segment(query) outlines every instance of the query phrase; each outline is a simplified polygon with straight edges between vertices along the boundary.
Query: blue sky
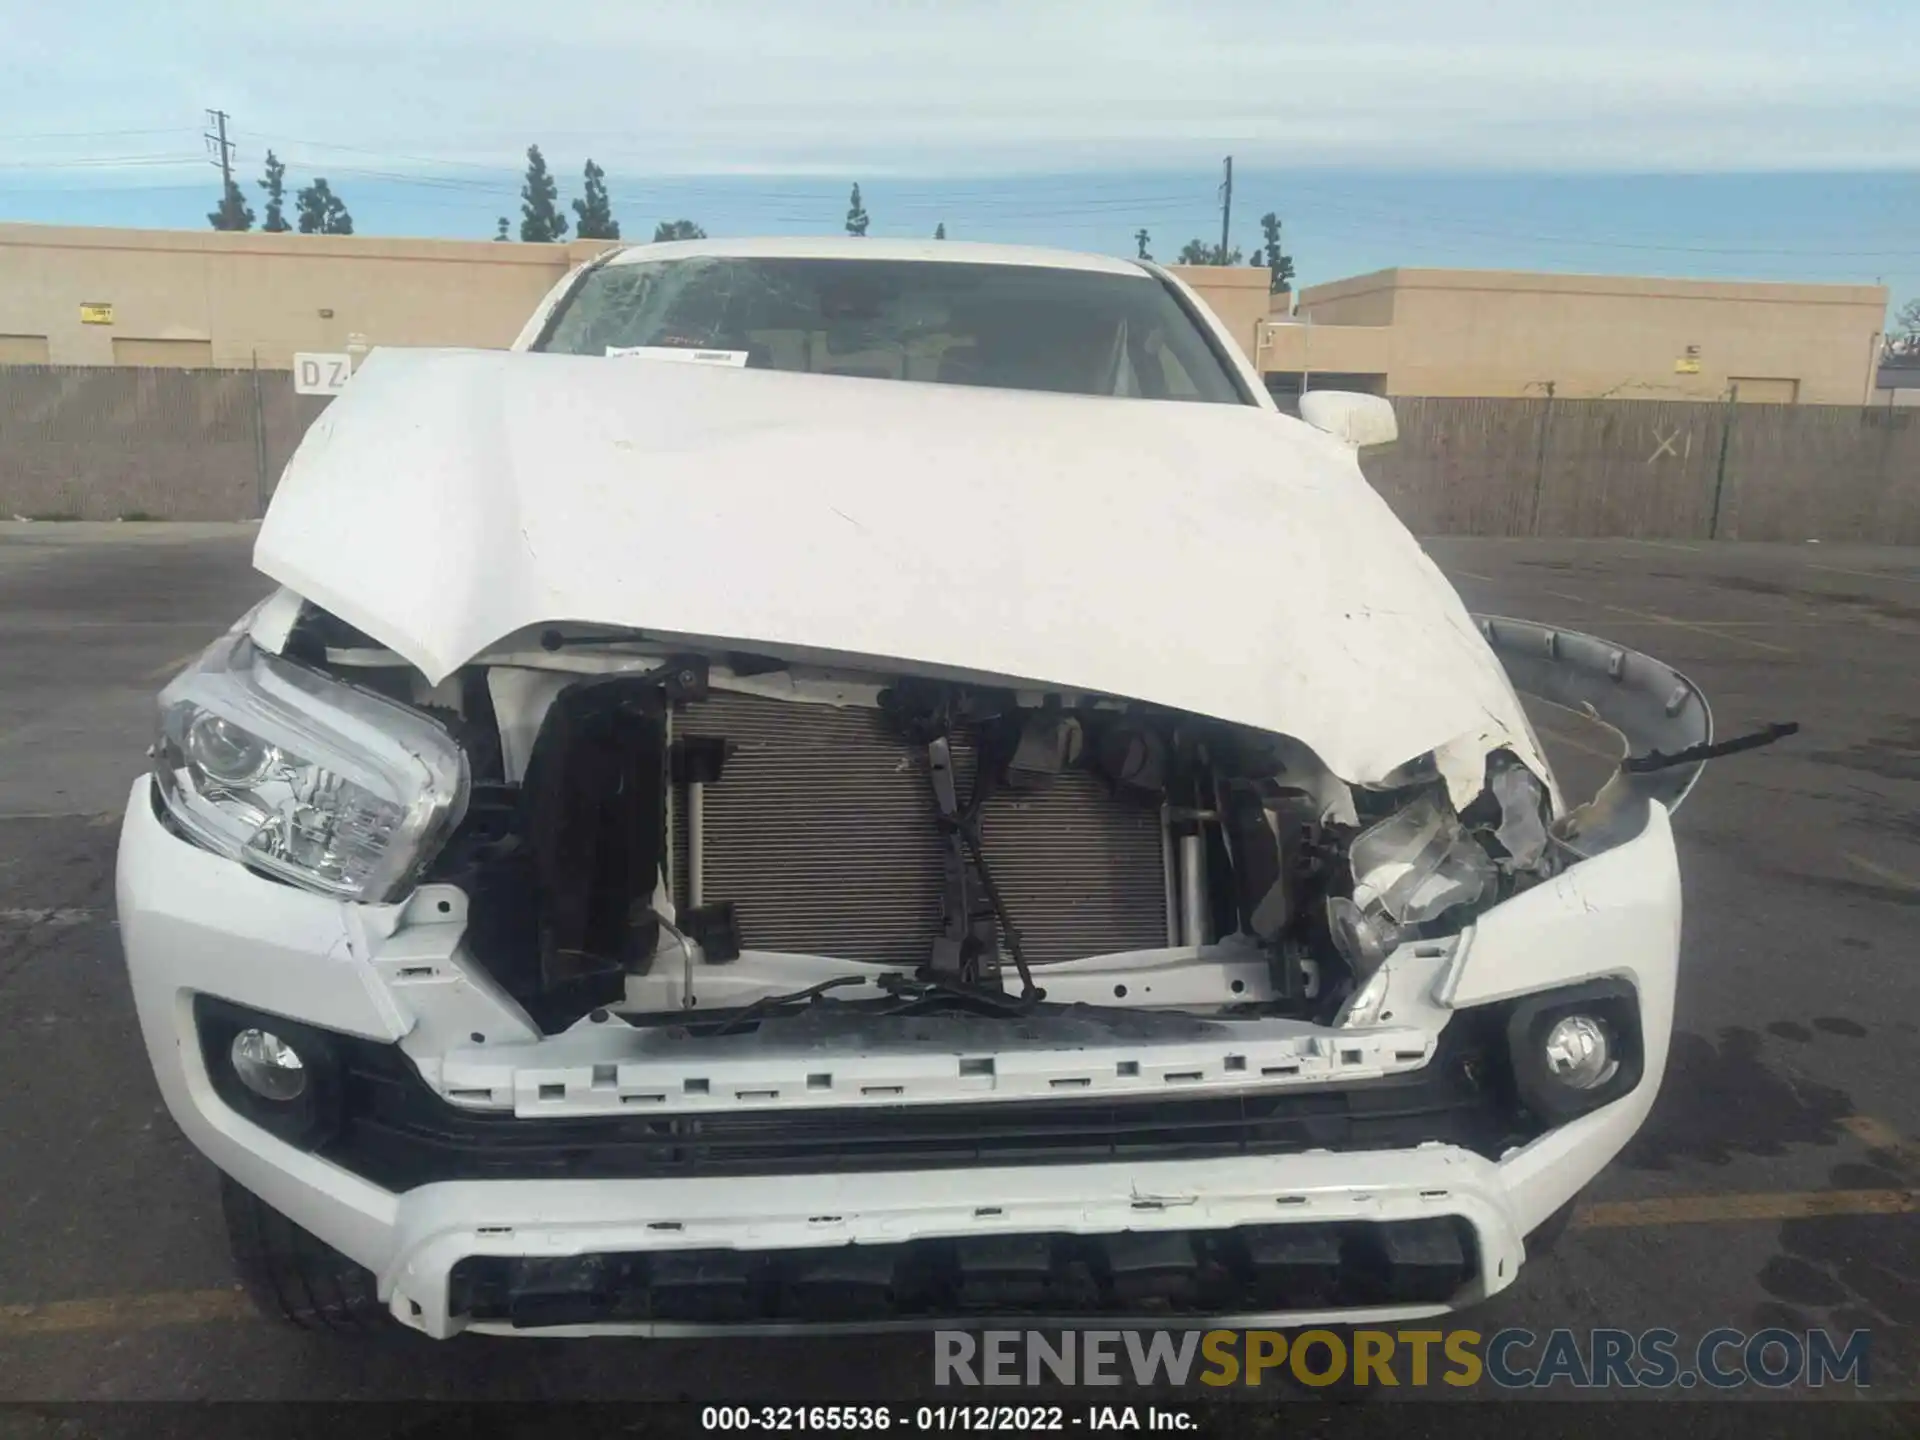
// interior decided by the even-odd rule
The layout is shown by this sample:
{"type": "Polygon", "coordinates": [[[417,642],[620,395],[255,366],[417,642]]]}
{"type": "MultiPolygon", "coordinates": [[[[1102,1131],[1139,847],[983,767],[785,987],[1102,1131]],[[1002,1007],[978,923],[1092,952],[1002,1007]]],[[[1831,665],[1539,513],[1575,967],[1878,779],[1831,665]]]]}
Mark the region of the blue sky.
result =
{"type": "Polygon", "coordinates": [[[1886,282],[1898,300],[1920,294],[1920,91],[1911,84],[1920,13],[1913,0],[1831,0],[1816,9],[1766,0],[1621,0],[1596,8],[1468,0],[1365,0],[1340,5],[1158,0],[715,0],[544,8],[491,0],[335,0],[315,8],[184,0],[165,6],[85,0],[56,7],[0,0],[10,75],[0,94],[0,219],[200,227],[218,192],[200,135],[207,105],[228,110],[241,174],[251,181],[271,145],[299,183],[323,173],[346,199],[362,233],[489,236],[500,213],[518,220],[517,174],[527,142],[540,142],[571,197],[586,156],[605,166],[625,232],[645,238],[656,219],[690,216],[717,233],[837,231],[849,182],[860,180],[877,234],[949,234],[1127,252],[1142,225],[1163,259],[1193,236],[1217,237],[1220,157],[1235,155],[1234,243],[1250,245],[1262,210],[1278,210],[1305,283],[1388,265],[1456,265],[1886,282]]]}

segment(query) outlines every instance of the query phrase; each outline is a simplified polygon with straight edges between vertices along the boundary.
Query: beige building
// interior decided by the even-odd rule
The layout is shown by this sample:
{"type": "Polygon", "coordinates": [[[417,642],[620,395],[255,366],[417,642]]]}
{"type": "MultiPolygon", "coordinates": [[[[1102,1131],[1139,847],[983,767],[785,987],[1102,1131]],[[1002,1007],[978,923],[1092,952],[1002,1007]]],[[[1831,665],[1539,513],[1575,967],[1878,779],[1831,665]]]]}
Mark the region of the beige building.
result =
{"type": "Polygon", "coordinates": [[[558,245],[286,234],[135,230],[0,224],[0,363],[72,365],[114,364],[195,368],[216,367],[289,369],[296,351],[338,352],[381,345],[505,346],[513,339],[541,297],[574,265],[606,249],[606,242],[590,241],[558,245]]]}
{"type": "MultiPolygon", "coordinates": [[[[1342,386],[1391,394],[1716,399],[1736,386],[1740,400],[1860,405],[1867,402],[1887,298],[1879,287],[1759,284],[1465,271],[1390,270],[1306,289],[1292,315],[1273,314],[1263,268],[1177,267],[1281,392],[1342,386]]],[[[549,287],[608,242],[541,245],[499,242],[106,229],[0,224],[0,364],[290,368],[293,353],[414,345],[505,346],[549,287]]]]}
{"type": "Polygon", "coordinates": [[[1270,296],[1268,271],[1250,266],[1186,266],[1168,265],[1168,269],[1197,293],[1225,325],[1250,358],[1257,358],[1263,330],[1269,320],[1272,303],[1284,297],[1270,296]]]}
{"type": "Polygon", "coordinates": [[[1277,389],[1347,385],[1392,395],[1682,399],[1847,405],[1868,404],[1889,296],[1884,287],[1733,282],[1455,270],[1393,269],[1307,288],[1299,294],[1293,315],[1275,315],[1260,329],[1257,360],[1277,389]]]}

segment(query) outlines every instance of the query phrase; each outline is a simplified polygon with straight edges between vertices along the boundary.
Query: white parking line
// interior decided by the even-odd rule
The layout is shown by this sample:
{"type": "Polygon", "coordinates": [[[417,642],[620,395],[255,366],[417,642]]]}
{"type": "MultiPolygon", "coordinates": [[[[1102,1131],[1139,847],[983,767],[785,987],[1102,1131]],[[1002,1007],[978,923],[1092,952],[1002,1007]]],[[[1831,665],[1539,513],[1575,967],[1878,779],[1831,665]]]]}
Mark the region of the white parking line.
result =
{"type": "Polygon", "coordinates": [[[1661,614],[1618,605],[1608,604],[1602,607],[1609,611],[1657,622],[1778,654],[1789,655],[1794,653],[1790,648],[1751,638],[1714,629],[1705,624],[1681,620],[1661,614]]]}
{"type": "Polygon", "coordinates": [[[1806,568],[1852,576],[1920,585],[1920,576],[1899,575],[1826,565],[1813,562],[1803,562],[1806,568]]]}
{"type": "Polygon", "coordinates": [[[20,925],[60,927],[83,923],[94,917],[98,912],[89,908],[66,907],[62,908],[0,908],[0,925],[16,924],[20,925]]]}
{"type": "Polygon", "coordinates": [[[1903,1215],[1920,1210],[1920,1193],[1906,1189],[1708,1195],[1596,1203],[1577,1210],[1572,1223],[1575,1229],[1619,1228],[1679,1224],[1796,1219],[1830,1216],[1903,1215]]]}
{"type": "Polygon", "coordinates": [[[1613,753],[1588,742],[1549,727],[1536,724],[1535,729],[1543,736],[1600,759],[1617,764],[1623,757],[1618,753],[1613,753]]]}

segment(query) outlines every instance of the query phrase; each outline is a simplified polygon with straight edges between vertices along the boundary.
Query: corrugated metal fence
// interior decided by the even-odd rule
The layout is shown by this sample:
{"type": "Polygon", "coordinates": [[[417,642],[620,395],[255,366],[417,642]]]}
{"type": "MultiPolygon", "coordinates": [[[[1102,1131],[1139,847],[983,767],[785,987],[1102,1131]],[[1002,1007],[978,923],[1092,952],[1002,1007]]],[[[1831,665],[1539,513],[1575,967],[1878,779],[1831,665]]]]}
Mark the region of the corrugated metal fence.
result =
{"type": "MultiPolygon", "coordinates": [[[[1398,398],[1400,443],[1364,459],[1369,478],[1416,533],[1863,541],[1920,544],[1920,409],[1698,404],[1681,402],[1398,398]]],[[[290,453],[327,400],[294,395],[288,372],[71,367],[0,367],[0,517],[243,519],[257,517],[290,453]]]]}

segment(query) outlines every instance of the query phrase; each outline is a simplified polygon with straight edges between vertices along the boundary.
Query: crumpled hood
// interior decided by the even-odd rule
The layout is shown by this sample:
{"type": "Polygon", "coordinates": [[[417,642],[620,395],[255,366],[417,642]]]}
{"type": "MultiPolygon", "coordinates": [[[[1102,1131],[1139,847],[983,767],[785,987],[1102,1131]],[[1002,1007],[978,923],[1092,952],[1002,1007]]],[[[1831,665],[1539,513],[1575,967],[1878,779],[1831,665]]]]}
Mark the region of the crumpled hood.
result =
{"type": "Polygon", "coordinates": [[[1433,749],[1460,804],[1482,788],[1485,752],[1503,744],[1547,774],[1512,687],[1450,585],[1362,477],[1353,455],[1306,425],[1258,408],[1051,395],[606,358],[480,351],[379,351],[313,426],[289,464],[258,536],[254,562],[266,574],[389,646],[436,682],[513,632],[551,622],[599,623],[831,659],[894,662],[1145,700],[1299,738],[1343,780],[1366,783],[1433,749]]]}

